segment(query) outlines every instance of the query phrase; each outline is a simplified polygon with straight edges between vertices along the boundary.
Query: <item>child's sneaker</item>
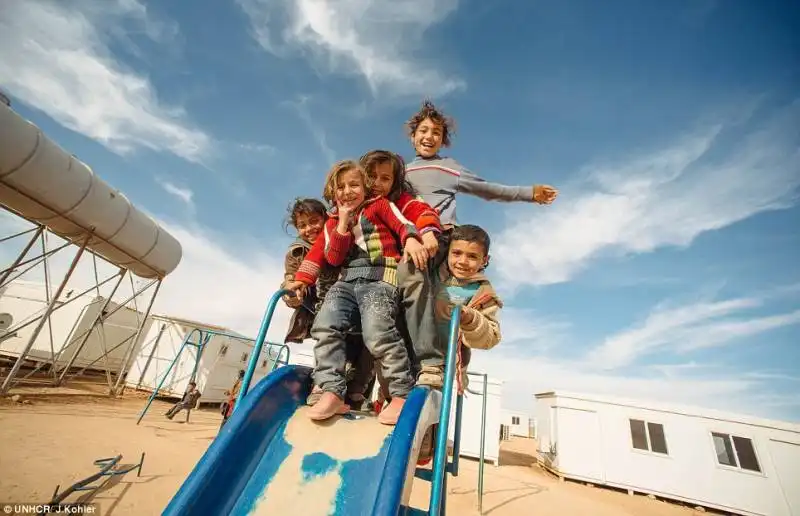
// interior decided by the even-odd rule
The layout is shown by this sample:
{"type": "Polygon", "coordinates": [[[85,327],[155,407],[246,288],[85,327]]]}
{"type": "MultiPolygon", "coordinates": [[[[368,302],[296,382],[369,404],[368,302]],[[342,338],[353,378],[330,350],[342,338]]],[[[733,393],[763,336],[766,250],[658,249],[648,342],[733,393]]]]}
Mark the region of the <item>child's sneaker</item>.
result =
{"type": "Polygon", "coordinates": [[[315,385],[312,390],[309,396],[307,397],[306,404],[310,406],[314,406],[320,399],[323,393],[322,389],[318,386],[315,385]]]}
{"type": "Polygon", "coordinates": [[[349,407],[345,404],[343,399],[331,392],[324,392],[319,399],[308,412],[309,418],[316,421],[326,420],[338,414],[344,414],[349,412],[349,407]]]}
{"type": "Polygon", "coordinates": [[[433,389],[442,389],[444,377],[444,366],[422,366],[417,379],[417,385],[423,385],[428,386],[433,389]]]}
{"type": "Polygon", "coordinates": [[[378,420],[381,424],[388,425],[394,425],[397,423],[405,401],[403,398],[393,397],[390,403],[382,409],[378,416],[378,420]]]}

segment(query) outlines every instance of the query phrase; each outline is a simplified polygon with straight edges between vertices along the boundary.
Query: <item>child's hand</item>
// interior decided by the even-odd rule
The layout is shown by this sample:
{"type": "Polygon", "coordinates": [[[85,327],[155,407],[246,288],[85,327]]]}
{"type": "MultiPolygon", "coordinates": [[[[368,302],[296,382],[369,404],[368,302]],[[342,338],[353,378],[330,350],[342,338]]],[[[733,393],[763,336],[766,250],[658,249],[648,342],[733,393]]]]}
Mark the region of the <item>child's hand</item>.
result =
{"type": "Polygon", "coordinates": [[[439,243],[436,235],[433,231],[429,231],[422,235],[422,244],[428,255],[431,258],[435,257],[438,251],[439,243]]]}
{"type": "Polygon", "coordinates": [[[339,218],[337,226],[337,230],[340,234],[344,235],[348,233],[352,226],[353,220],[353,216],[356,210],[355,207],[350,207],[343,205],[339,205],[337,209],[338,214],[339,218]]]}
{"type": "Polygon", "coordinates": [[[291,308],[297,308],[302,304],[303,298],[305,294],[306,286],[302,281],[294,281],[286,284],[284,288],[295,293],[295,297],[283,296],[284,302],[291,308]]]}
{"type": "Polygon", "coordinates": [[[534,202],[541,204],[551,204],[555,200],[558,195],[558,190],[552,186],[546,185],[535,185],[534,188],[533,198],[534,202]]]}
{"type": "Polygon", "coordinates": [[[428,254],[426,250],[420,242],[415,238],[408,238],[405,244],[403,260],[406,261],[410,260],[414,263],[418,270],[425,270],[426,266],[427,266],[428,254]]]}

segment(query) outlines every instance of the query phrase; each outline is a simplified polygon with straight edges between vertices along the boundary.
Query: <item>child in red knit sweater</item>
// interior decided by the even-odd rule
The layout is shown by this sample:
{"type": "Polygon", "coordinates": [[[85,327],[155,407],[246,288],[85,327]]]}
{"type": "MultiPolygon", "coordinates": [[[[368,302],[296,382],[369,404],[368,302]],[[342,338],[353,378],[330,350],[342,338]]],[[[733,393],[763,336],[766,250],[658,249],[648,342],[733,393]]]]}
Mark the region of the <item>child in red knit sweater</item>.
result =
{"type": "Polygon", "coordinates": [[[317,240],[296,274],[296,282],[286,286],[302,296],[306,285],[314,284],[324,263],[342,267],[341,277],[328,292],[311,330],[312,337],[317,341],[314,349],[316,365],[313,375],[315,387],[311,397],[314,401],[308,416],[315,420],[323,420],[350,410],[344,402],[346,389],[345,368],[345,333],[360,322],[364,344],[381,368],[393,401],[378,415],[381,423],[391,425],[396,423],[404,402],[414,383],[410,362],[403,340],[396,327],[398,311],[397,264],[404,257],[424,267],[428,255],[420,242],[419,231],[384,197],[367,197],[371,184],[363,168],[357,162],[346,160],[334,165],[328,174],[324,191],[324,198],[337,208],[325,224],[323,238],[317,240]]]}

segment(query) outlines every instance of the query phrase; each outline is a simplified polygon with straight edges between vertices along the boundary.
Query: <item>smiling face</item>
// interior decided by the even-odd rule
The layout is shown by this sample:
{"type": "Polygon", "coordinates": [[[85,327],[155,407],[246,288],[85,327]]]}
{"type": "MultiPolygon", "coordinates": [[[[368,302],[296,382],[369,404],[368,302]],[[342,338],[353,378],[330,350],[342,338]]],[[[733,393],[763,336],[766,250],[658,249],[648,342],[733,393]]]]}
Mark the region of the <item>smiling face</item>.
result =
{"type": "Polygon", "coordinates": [[[375,194],[379,196],[388,196],[394,183],[394,175],[393,164],[387,160],[386,162],[378,163],[373,166],[373,184],[372,189],[375,194]]]}
{"type": "Polygon", "coordinates": [[[302,214],[296,215],[295,222],[295,226],[301,239],[311,244],[313,244],[321,233],[324,223],[324,218],[316,213],[302,214]]]}
{"type": "Polygon", "coordinates": [[[468,280],[475,276],[487,265],[488,261],[484,247],[481,243],[464,240],[454,240],[450,243],[448,255],[448,266],[453,276],[460,280],[468,280]]]}
{"type": "Polygon", "coordinates": [[[355,209],[364,202],[366,194],[364,181],[362,172],[357,169],[350,169],[340,173],[338,177],[335,193],[336,203],[338,207],[346,207],[350,209],[355,209]]]}
{"type": "Polygon", "coordinates": [[[417,127],[413,137],[413,143],[417,153],[424,158],[432,158],[438,153],[443,143],[443,128],[442,124],[438,124],[429,118],[425,118],[417,127]]]}

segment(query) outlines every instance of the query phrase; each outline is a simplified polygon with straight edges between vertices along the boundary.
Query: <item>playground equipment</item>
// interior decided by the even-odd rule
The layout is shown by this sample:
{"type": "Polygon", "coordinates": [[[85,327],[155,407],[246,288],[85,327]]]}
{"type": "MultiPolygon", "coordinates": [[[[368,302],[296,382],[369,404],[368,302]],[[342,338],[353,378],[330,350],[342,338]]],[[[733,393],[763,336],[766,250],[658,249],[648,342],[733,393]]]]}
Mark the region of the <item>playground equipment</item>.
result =
{"type": "MultiPolygon", "coordinates": [[[[456,397],[453,461],[447,461],[447,442],[453,396],[460,310],[458,306],[452,311],[443,393],[420,385],[410,392],[396,427],[381,426],[374,418],[353,413],[321,423],[312,422],[306,415],[305,400],[312,387],[311,368],[293,365],[279,368],[250,389],[250,383],[257,361],[251,357],[233,414],[164,511],[164,515],[181,516],[213,514],[239,515],[256,513],[273,514],[291,511],[309,515],[369,515],[424,514],[444,516],[446,505],[447,474],[458,475],[462,396],[456,397]],[[416,463],[424,435],[434,425],[438,425],[431,471],[417,469],[416,463]],[[426,511],[408,507],[414,476],[431,482],[431,497],[426,511]]],[[[276,303],[288,291],[278,291],[272,296],[258,335],[253,355],[262,348],[276,303]]],[[[482,455],[478,499],[482,503],[482,455]]]]}
{"type": "MultiPolygon", "coordinates": [[[[178,352],[169,365],[146,403],[137,420],[137,425],[141,422],[153,401],[160,391],[164,383],[185,349],[190,346],[196,348],[195,362],[189,382],[195,381],[202,354],[207,344],[214,335],[226,337],[240,338],[240,336],[225,332],[207,329],[193,328],[185,337],[178,352]],[[197,342],[191,340],[195,334],[199,335],[197,342]]],[[[279,363],[288,364],[290,356],[290,351],[287,345],[267,343],[267,349],[268,359],[271,363],[270,372],[274,371],[279,363]],[[281,360],[284,350],[287,358],[281,360]],[[277,347],[277,353],[272,353],[277,347]]],[[[251,354],[245,378],[249,382],[255,369],[259,362],[264,342],[265,335],[261,340],[261,344],[256,343],[254,350],[251,354]]],[[[189,421],[191,407],[186,409],[186,422],[189,421]]]]}
{"type": "Polygon", "coordinates": [[[94,464],[102,469],[98,472],[88,477],[73,484],[61,493],[59,493],[60,485],[56,487],[51,501],[49,505],[54,506],[60,504],[74,492],[83,491],[90,491],[92,495],[100,489],[114,476],[123,475],[135,469],[137,470],[137,477],[141,476],[141,470],[146,453],[142,453],[140,460],[137,464],[121,469],[114,469],[121,460],[122,454],[115,457],[95,460],[94,464]],[[92,485],[88,485],[104,477],[108,477],[98,484],[92,485]]]}

